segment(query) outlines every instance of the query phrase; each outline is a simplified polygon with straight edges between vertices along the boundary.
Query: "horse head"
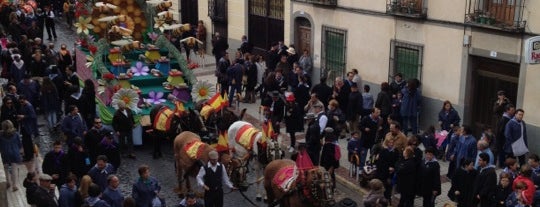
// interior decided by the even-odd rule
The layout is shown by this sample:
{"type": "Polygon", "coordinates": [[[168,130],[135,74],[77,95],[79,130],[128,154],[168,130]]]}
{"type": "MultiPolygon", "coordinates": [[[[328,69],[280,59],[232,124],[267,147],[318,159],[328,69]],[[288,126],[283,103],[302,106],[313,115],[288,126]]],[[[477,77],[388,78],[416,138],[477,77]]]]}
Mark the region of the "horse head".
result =
{"type": "Polygon", "coordinates": [[[308,188],[308,191],[304,191],[305,195],[314,206],[334,206],[335,202],[334,196],[334,192],[330,175],[327,171],[321,168],[315,168],[308,170],[304,171],[305,180],[304,185],[304,189],[308,188]]]}

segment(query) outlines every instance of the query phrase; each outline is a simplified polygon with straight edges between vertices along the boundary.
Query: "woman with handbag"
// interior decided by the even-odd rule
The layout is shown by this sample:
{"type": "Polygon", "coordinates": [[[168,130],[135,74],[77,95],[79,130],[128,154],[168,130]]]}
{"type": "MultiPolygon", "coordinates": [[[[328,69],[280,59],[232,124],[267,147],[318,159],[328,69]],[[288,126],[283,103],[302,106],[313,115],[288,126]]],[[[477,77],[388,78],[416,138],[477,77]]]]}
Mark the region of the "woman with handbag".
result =
{"type": "Polygon", "coordinates": [[[160,205],[165,207],[165,203],[163,199],[159,197],[159,193],[161,189],[158,180],[154,177],[150,177],[150,168],[146,165],[141,165],[138,170],[140,176],[136,183],[132,186],[132,196],[136,202],[136,207],[155,207],[160,205]]]}

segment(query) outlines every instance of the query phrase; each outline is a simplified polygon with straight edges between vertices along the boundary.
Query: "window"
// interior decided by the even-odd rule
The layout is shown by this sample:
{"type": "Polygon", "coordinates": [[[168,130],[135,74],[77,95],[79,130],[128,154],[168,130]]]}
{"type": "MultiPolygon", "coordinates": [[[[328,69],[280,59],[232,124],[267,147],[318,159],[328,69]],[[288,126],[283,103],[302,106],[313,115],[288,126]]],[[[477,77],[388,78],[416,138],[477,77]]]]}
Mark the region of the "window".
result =
{"type": "Polygon", "coordinates": [[[344,30],[323,26],[322,31],[322,64],[321,77],[327,75],[327,81],[333,82],[336,77],[344,77],[346,70],[346,50],[347,48],[346,31],[344,30]]]}
{"type": "Polygon", "coordinates": [[[283,41],[284,27],[284,0],[248,0],[248,37],[255,47],[255,53],[259,52],[264,53],[269,47],[272,42],[283,41]]]}
{"type": "Polygon", "coordinates": [[[423,54],[423,46],[402,42],[395,40],[391,41],[389,79],[392,80],[392,75],[399,73],[403,74],[403,77],[406,81],[407,79],[416,78],[421,80],[421,74],[423,54]]]}
{"type": "Polygon", "coordinates": [[[219,22],[227,22],[227,15],[228,17],[227,8],[227,1],[225,0],[208,0],[208,15],[214,22],[218,21],[219,22]]]}

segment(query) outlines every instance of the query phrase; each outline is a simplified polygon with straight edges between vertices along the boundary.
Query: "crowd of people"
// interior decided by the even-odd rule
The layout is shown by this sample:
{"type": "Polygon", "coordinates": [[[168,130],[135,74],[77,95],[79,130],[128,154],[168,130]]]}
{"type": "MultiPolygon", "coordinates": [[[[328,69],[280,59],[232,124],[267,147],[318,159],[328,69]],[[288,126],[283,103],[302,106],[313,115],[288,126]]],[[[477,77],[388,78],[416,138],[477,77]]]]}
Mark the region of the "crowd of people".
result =
{"type": "Polygon", "coordinates": [[[288,152],[297,151],[295,133],[305,132],[306,151],[314,164],[322,166],[331,172],[339,166],[339,156],[333,151],[339,138],[349,137],[348,152],[349,157],[356,155],[361,159],[359,168],[363,169],[366,162],[377,170],[372,172],[378,181],[370,184],[377,186],[375,191],[382,192],[381,198],[390,202],[394,189],[401,194],[399,206],[412,206],[416,195],[424,197],[423,206],[434,206],[436,197],[441,194],[440,170],[439,159],[449,162],[448,178],[452,179],[453,189],[459,189],[458,185],[474,183],[474,187],[453,191],[448,196],[460,206],[470,206],[478,204],[482,206],[501,206],[512,201],[505,199],[512,198],[515,205],[532,206],[533,200],[540,200],[540,193],[532,197],[538,185],[540,173],[537,155],[528,152],[526,128],[522,109],[516,109],[502,90],[497,93],[498,98],[494,105],[493,125],[485,126],[479,140],[470,126],[460,125],[461,119],[450,101],[445,101],[437,117],[438,121],[421,133],[418,126],[418,118],[422,105],[421,82],[417,79],[404,80],[403,73],[394,74],[393,81],[380,83],[380,92],[375,96],[370,93],[370,85],[363,85],[357,69],[350,70],[344,78],[336,77],[333,86],[328,86],[324,74],[317,85],[311,86],[313,61],[308,50],[304,50],[301,56],[297,55],[294,45],[285,46],[282,41],[272,44],[265,56],[252,55],[253,47],[245,35],[233,59],[229,57],[227,41],[218,36],[213,39],[214,52],[216,59],[216,74],[222,94],[229,94],[230,107],[234,99],[253,104],[257,93],[260,97],[260,102],[265,114],[265,121],[271,121],[277,132],[283,125],[291,140],[288,152]],[[515,159],[519,160],[518,164],[512,165],[514,170],[504,195],[497,195],[497,179],[507,175],[493,176],[496,162],[500,168],[505,168],[508,162],[516,163],[515,159]],[[535,181],[535,185],[520,186],[514,179],[519,173],[524,180],[535,181]],[[471,177],[463,178],[463,170],[471,177]]]}

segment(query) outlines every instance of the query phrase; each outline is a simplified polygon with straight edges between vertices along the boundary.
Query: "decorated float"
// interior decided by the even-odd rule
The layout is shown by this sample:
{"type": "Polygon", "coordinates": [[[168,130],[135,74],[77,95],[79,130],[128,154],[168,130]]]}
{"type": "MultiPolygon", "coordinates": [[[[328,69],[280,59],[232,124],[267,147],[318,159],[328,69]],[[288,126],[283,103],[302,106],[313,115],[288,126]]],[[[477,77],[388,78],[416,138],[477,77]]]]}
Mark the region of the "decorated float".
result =
{"type": "MultiPolygon", "coordinates": [[[[171,108],[179,107],[186,108],[193,108],[194,99],[204,98],[209,96],[213,87],[206,83],[197,85],[197,80],[192,70],[198,67],[198,64],[188,64],[185,58],[171,42],[172,39],[181,39],[182,33],[191,30],[189,25],[180,24],[172,18],[178,14],[168,9],[173,5],[171,1],[155,0],[150,1],[136,0],[104,0],[99,2],[84,0],[78,0],[76,6],[75,16],[78,39],[75,50],[77,66],[77,72],[81,80],[90,79],[98,86],[97,99],[97,107],[99,115],[105,124],[110,124],[119,101],[124,101],[129,108],[135,112],[138,125],[134,131],[134,145],[142,145],[142,126],[151,126],[149,115],[152,107],[158,104],[166,105],[171,108]]],[[[177,41],[193,44],[200,44],[198,40],[193,37],[177,41]]]]}

